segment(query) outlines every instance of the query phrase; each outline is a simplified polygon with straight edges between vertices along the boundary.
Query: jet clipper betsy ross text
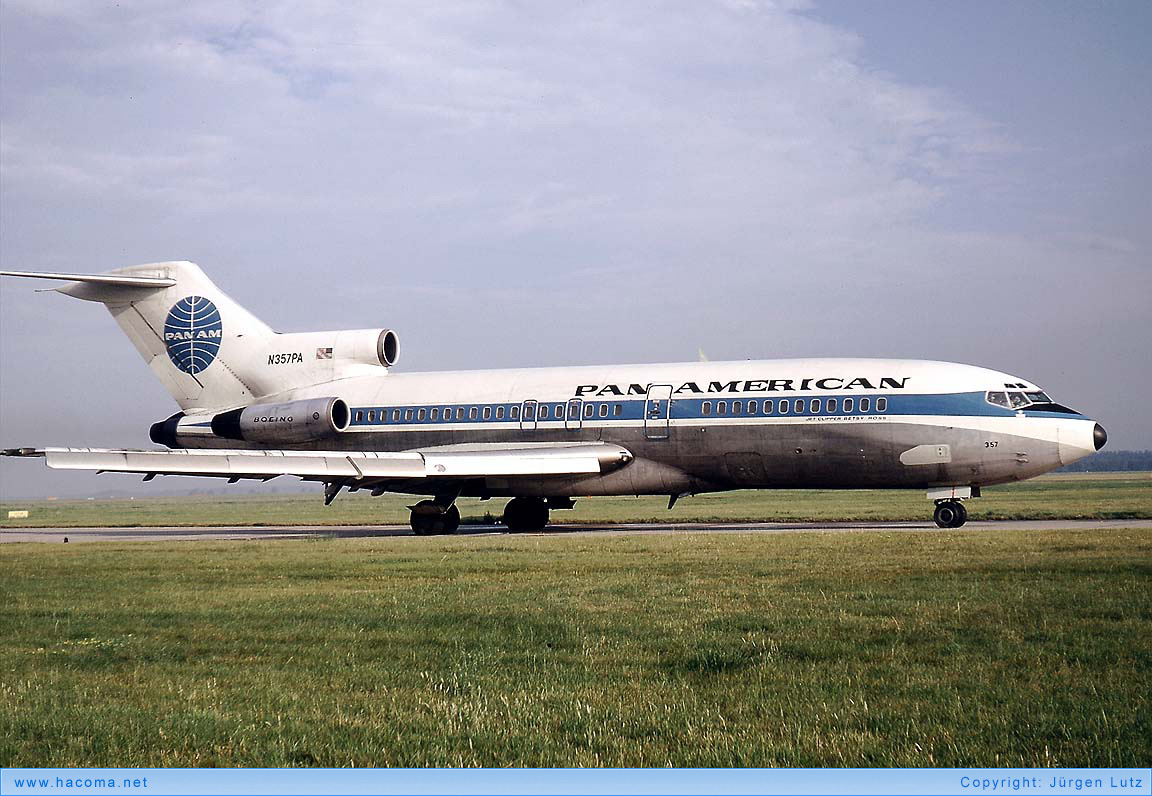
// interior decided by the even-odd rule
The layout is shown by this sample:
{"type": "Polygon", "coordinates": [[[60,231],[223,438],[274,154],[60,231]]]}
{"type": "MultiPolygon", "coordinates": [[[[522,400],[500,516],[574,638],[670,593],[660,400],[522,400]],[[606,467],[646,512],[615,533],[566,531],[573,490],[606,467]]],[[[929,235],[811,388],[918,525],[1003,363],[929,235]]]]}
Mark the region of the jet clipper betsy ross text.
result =
{"type": "Polygon", "coordinates": [[[1107,442],[1103,426],[1052,399],[1039,386],[1007,373],[956,363],[890,359],[809,359],[657,364],[455,372],[395,373],[399,340],[390,328],[278,334],[227,296],[192,262],[168,262],[123,268],[101,275],[1,273],[66,281],[59,293],[104,304],[181,408],[151,428],[150,438],[166,450],[14,449],[6,454],[43,457],[52,468],[266,480],[285,474],[321,483],[328,503],[346,489],[426,495],[411,511],[416,533],[452,532],[459,525],[459,497],[509,498],[502,517],[511,531],[541,530],[552,512],[584,496],[663,494],[671,506],[683,495],[740,488],[920,488],[936,505],[933,518],[941,527],[959,527],[967,518],[963,500],[979,496],[981,487],[1033,477],[1091,454],[1107,442]]]}

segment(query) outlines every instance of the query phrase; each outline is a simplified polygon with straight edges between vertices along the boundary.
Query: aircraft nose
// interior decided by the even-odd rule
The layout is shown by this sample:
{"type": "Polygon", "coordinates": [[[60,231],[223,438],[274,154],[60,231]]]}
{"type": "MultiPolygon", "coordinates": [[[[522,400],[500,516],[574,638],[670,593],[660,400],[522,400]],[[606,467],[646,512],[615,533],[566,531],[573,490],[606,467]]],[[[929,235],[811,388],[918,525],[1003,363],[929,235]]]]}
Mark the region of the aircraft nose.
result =
{"type": "Polygon", "coordinates": [[[1098,423],[1096,423],[1093,432],[1093,440],[1095,448],[1098,452],[1106,445],[1108,437],[1106,430],[1098,423]]]}

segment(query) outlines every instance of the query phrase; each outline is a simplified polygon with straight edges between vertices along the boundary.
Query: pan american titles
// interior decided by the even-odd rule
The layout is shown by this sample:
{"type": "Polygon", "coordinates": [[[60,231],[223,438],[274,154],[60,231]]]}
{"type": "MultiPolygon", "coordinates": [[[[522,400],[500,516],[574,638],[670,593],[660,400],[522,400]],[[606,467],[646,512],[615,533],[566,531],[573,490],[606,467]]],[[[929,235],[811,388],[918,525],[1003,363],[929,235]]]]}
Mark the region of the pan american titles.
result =
{"type": "MultiPolygon", "coordinates": [[[[673,394],[692,394],[823,390],[827,391],[889,389],[905,389],[910,378],[881,377],[878,381],[862,377],[848,379],[837,377],[820,378],[744,380],[697,382],[685,382],[673,390],[673,394]]],[[[646,395],[650,386],[634,383],[625,385],[610,384],[602,385],[580,385],[575,388],[575,396],[607,396],[646,395]]]]}

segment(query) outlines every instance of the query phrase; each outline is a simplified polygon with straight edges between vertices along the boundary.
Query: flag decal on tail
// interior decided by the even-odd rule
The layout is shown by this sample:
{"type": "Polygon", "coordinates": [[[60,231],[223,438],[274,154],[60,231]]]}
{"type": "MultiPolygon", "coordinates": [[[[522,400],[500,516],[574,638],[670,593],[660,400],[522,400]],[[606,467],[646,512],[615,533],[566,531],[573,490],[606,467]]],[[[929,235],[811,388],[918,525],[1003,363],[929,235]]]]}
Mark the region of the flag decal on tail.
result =
{"type": "Polygon", "coordinates": [[[222,337],[222,323],[220,314],[214,303],[206,298],[194,295],[182,299],[172,307],[167,316],[164,328],[164,342],[171,361],[180,371],[194,375],[208,368],[217,357],[222,337]]]}

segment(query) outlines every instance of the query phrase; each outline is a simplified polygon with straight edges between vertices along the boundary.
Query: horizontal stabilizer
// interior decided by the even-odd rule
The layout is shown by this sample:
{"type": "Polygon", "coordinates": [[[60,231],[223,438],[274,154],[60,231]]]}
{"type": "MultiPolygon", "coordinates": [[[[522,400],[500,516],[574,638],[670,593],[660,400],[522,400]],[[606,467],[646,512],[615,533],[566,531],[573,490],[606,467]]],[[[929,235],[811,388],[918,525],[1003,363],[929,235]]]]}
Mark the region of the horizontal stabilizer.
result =
{"type": "Polygon", "coordinates": [[[315,480],[349,479],[359,481],[472,478],[522,476],[564,476],[601,474],[630,462],[633,457],[625,448],[601,442],[579,445],[536,446],[512,449],[477,446],[452,450],[435,449],[392,452],[298,451],[276,450],[216,450],[206,449],[155,451],[74,448],[12,449],[1,451],[2,455],[43,457],[52,469],[237,478],[272,478],[283,475],[315,480]]]}
{"type": "Polygon", "coordinates": [[[75,282],[113,287],[140,288],[150,288],[161,289],[176,285],[176,280],[170,278],[137,276],[70,274],[42,272],[0,271],[0,276],[24,277],[75,282]]]}

